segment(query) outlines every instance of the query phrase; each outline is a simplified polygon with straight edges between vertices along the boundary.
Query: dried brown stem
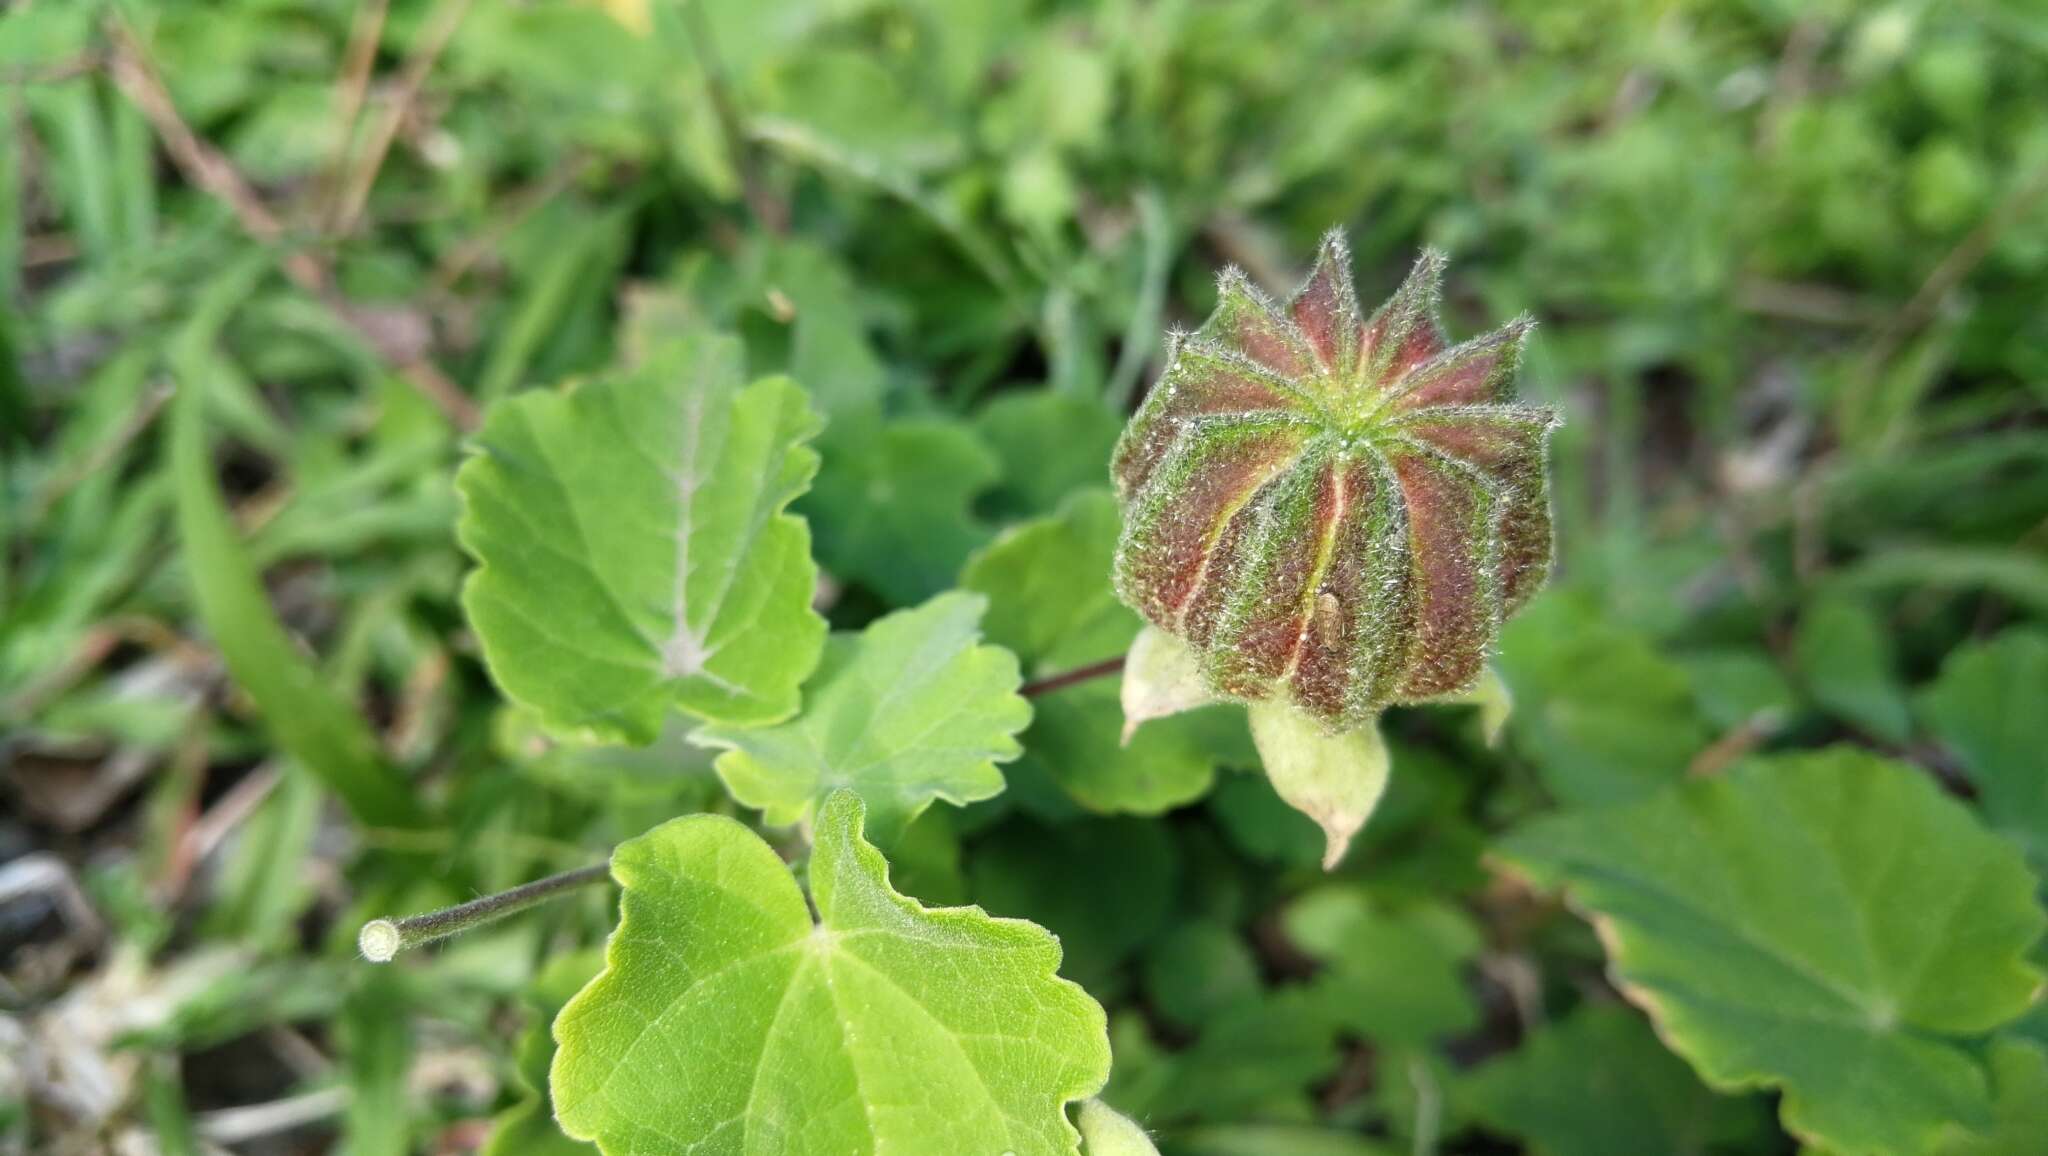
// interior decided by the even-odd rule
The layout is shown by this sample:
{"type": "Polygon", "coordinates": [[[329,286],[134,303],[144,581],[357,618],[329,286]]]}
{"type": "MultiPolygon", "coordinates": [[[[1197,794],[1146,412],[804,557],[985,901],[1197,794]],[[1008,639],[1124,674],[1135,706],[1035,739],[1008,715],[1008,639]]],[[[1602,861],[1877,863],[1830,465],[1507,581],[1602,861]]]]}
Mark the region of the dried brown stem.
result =
{"type": "Polygon", "coordinates": [[[1861,378],[1865,381],[1871,380],[1911,335],[1930,321],[1946,296],[1965,280],[1987,256],[2006,229],[2030,212],[2043,197],[2048,195],[2048,166],[2041,166],[2015,185],[2010,193],[1939,261],[1909,300],[1888,320],[1871,344],[1863,362],[1861,378]]]}
{"type": "Polygon", "coordinates": [[[173,163],[187,181],[228,206],[245,232],[259,243],[284,249],[283,270],[296,286],[319,299],[382,356],[394,363],[400,375],[432,402],[460,429],[471,430],[481,418],[475,403],[430,362],[410,351],[394,349],[335,289],[331,271],[321,258],[308,250],[285,248],[289,240],[284,228],[232,162],[193,132],[178,111],[138,41],[117,17],[107,28],[114,49],[110,65],[116,84],[151,124],[173,163]]]}
{"type": "Polygon", "coordinates": [[[469,6],[470,0],[445,0],[434,13],[401,72],[397,87],[385,104],[383,114],[373,127],[364,158],[356,165],[331,224],[333,232],[344,235],[354,231],[393,142],[423,88],[425,80],[456,31],[469,6]]]}
{"type": "Polygon", "coordinates": [[[481,230],[460,242],[437,267],[430,281],[430,296],[437,297],[451,291],[476,263],[499,247],[504,238],[537,208],[559,196],[591,167],[592,158],[585,155],[568,158],[540,180],[508,196],[504,211],[481,230]]]}
{"type": "Polygon", "coordinates": [[[1069,671],[1024,683],[1018,690],[1018,694],[1027,698],[1051,693],[1079,683],[1121,672],[1125,664],[1125,657],[1119,656],[1069,671]]]}
{"type": "Polygon", "coordinates": [[[72,58],[47,64],[12,70],[0,75],[0,84],[9,87],[57,84],[91,74],[101,69],[105,63],[99,54],[88,52],[72,58]]]}
{"type": "Polygon", "coordinates": [[[328,203],[327,220],[338,219],[347,161],[366,95],[388,12],[389,0],[366,0],[357,7],[336,88],[336,132],[334,149],[323,182],[328,203]]]}
{"type": "Polygon", "coordinates": [[[731,161],[740,180],[743,200],[757,224],[770,233],[781,234],[788,230],[789,216],[787,207],[769,189],[761,170],[758,152],[745,127],[709,23],[700,3],[686,2],[680,5],[694,54],[705,77],[706,89],[731,161]]]}

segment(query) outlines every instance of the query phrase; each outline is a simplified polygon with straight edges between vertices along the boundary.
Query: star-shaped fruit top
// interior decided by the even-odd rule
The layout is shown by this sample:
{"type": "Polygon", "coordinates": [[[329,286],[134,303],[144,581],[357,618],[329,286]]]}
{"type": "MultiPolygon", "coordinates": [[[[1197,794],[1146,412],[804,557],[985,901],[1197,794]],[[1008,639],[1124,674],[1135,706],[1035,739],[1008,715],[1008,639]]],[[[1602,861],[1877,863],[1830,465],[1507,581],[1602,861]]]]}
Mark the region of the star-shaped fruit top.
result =
{"type": "Polygon", "coordinates": [[[1343,235],[1326,236],[1313,274],[1282,308],[1232,269],[1221,275],[1216,311],[1196,333],[1173,338],[1168,367],[1120,439],[1112,467],[1125,521],[1114,570],[1119,597],[1157,626],[1187,642],[1216,693],[1254,702],[1282,694],[1334,731],[1360,726],[1388,704],[1437,698],[1471,688],[1504,621],[1545,579],[1553,550],[1545,456],[1554,413],[1512,401],[1510,387],[1531,322],[1520,318],[1495,332],[1453,347],[1436,319],[1443,256],[1427,250],[1394,296],[1367,320],[1358,307],[1343,235]]]}

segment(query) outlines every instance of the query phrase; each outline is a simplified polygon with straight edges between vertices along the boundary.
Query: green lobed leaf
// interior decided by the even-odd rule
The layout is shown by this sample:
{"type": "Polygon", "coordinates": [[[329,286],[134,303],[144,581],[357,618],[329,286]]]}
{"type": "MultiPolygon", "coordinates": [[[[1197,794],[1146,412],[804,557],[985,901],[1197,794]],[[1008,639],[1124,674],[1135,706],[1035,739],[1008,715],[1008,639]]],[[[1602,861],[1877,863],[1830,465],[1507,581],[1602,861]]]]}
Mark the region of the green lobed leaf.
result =
{"type": "Polygon", "coordinates": [[[1920,713],[1935,736],[1956,753],[1978,791],[1980,806],[1991,825],[2019,841],[2036,862],[2048,862],[2048,710],[2041,709],[2044,690],[2048,690],[2048,633],[2014,628],[1987,642],[1959,648],[1948,656],[1936,681],[1919,698],[1920,713]]]}
{"type": "Polygon", "coordinates": [[[1762,1105],[1756,1098],[1734,1099],[1715,1096],[1680,1059],[1661,1046],[1646,1021],[1624,1008],[1588,1004],[1561,1021],[1538,1030],[1518,1048],[1470,1071],[1457,1086],[1457,1095],[1471,1116],[1490,1130],[1526,1140],[1534,1156],[1640,1156],[1647,1153],[1703,1153],[1721,1145],[1754,1144],[1766,1123],[1762,1105]]]}
{"type": "Polygon", "coordinates": [[[1950,1137],[1936,1151],[1939,1156],[2032,1156],[2039,1151],[2044,1137],[2048,1137],[2048,1047],[2031,1040],[2001,1037],[1992,1042],[1988,1054],[1994,1096],[1993,1121],[1984,1131],[1950,1137]]]}
{"type": "Polygon", "coordinates": [[[1108,1075],[1109,1051],[1103,1012],[1081,989],[1057,976],[1061,946],[1041,928],[966,908],[927,909],[890,889],[885,860],[860,834],[864,807],[852,792],[840,791],[820,808],[809,877],[815,922],[794,879],[768,844],[733,820],[703,814],[676,819],[616,849],[612,872],[624,888],[620,923],[608,946],[606,969],[559,1016],[552,1088],[562,1128],[616,1156],[846,1156],[886,1152],[1009,1152],[1022,1156],[1078,1152],[1078,1139],[1063,1106],[1098,1091],[1108,1075]]]}
{"type": "Polygon", "coordinates": [[[1316,867],[1319,863],[1325,847],[1324,835],[1311,818],[1287,805],[1264,774],[1234,774],[1226,776],[1205,803],[1209,814],[1238,853],[1250,859],[1285,868],[1316,867]]]}
{"type": "Polygon", "coordinates": [[[1025,819],[1009,821],[972,847],[968,865],[974,900],[989,909],[1028,918],[1058,934],[1067,955],[1067,973],[1099,996],[1115,988],[1121,978],[1118,968],[1163,927],[1172,913],[1180,866],[1172,839],[1160,823],[1130,818],[1083,818],[1049,827],[1025,819]]]}
{"type": "Polygon", "coordinates": [[[1852,749],[1833,750],[1750,762],[1721,778],[1692,781],[1636,803],[1537,820],[1509,838],[1500,853],[1546,885],[1561,886],[1603,933],[1616,983],[1658,1023],[1659,1034],[1716,1088],[1782,1087],[1787,1128],[1844,1156],[1926,1148],[1949,1122],[1983,1126],[1991,1114],[1985,1072],[1963,1044],[2024,1011],[2042,978],[2024,959],[2046,923],[2019,852],[1979,827],[1968,811],[1911,768],[1852,749]]]}
{"type": "Polygon", "coordinates": [[[810,607],[816,577],[805,522],[783,511],[809,485],[818,457],[803,444],[821,428],[801,389],[785,378],[743,382],[739,345],[727,337],[696,335],[651,352],[642,366],[561,392],[533,392],[494,405],[456,483],[465,505],[457,535],[479,564],[464,588],[463,603],[494,677],[505,692],[556,728],[645,744],[656,739],[665,716],[676,705],[711,720],[745,725],[776,721],[796,711],[799,685],[817,662],[826,626],[810,607]]]}
{"type": "Polygon", "coordinates": [[[1015,737],[1031,720],[1031,704],[1015,693],[1021,681],[1015,656],[998,647],[978,644],[986,599],[976,595],[950,591],[918,607],[881,617],[859,634],[833,634],[808,690],[808,706],[798,718],[766,728],[708,725],[691,736],[698,744],[722,749],[714,767],[738,802],[761,809],[768,824],[798,823],[835,788],[854,789],[873,812],[871,827],[885,844],[935,798],[961,805],[997,795],[1005,782],[995,763],[1015,758],[1021,750],[1015,737]]]}
{"type": "Polygon", "coordinates": [[[1312,891],[1293,904],[1284,917],[1289,938],[1327,967],[1312,983],[1316,997],[1324,1001],[1333,1021],[1380,1044],[1421,1044],[1475,1026],[1479,1010],[1462,973],[1478,952],[1481,938],[1469,919],[1450,906],[1434,901],[1394,908],[1375,903],[1359,888],[1335,886],[1312,891]]]}
{"type": "Polygon", "coordinates": [[[1803,612],[1793,644],[1797,664],[1811,694],[1825,709],[1891,743],[1903,742],[1911,733],[1911,713],[1895,670],[1896,664],[1884,623],[1864,604],[1842,597],[1825,597],[1803,612]]]}
{"type": "Polygon", "coordinates": [[[1001,463],[1001,479],[991,497],[1006,513],[1037,514],[1051,511],[1073,490],[1106,484],[1107,465],[1121,429],[1117,413],[1099,400],[1075,394],[1041,389],[1004,393],[987,402],[974,416],[975,429],[1001,463]]]}
{"type": "MultiPolygon", "coordinates": [[[[1123,654],[1139,631],[1140,619],[1115,599],[1108,577],[1120,522],[1114,498],[1105,490],[1091,489],[1070,495],[1055,514],[1014,527],[968,561],[961,585],[988,595],[990,606],[986,621],[990,639],[1017,652],[1034,678],[1055,675],[1123,654]]],[[[1093,811],[1157,814],[1203,796],[1213,781],[1216,760],[1204,733],[1204,720],[1191,717],[1164,720],[1138,729],[1123,743],[1117,679],[1101,678],[1069,686],[1035,701],[1033,725],[1024,737],[1025,761],[1042,767],[1076,802],[1093,811]]]]}
{"type": "Polygon", "coordinates": [[[1544,786],[1562,801],[1579,805],[1597,805],[1643,797],[1678,778],[1711,737],[1697,707],[1687,673],[1652,647],[1646,639],[1607,619],[1589,597],[1557,589],[1540,596],[1503,629],[1499,665],[1517,706],[1508,726],[1516,745],[1532,757],[1544,786]]]}
{"type": "Polygon", "coordinates": [[[1164,1127],[1173,1122],[1309,1118],[1309,1087],[1327,1079],[1338,1066],[1337,1025],[1330,1019],[1328,1004],[1314,993],[1294,986],[1274,989],[1261,1001],[1237,1007],[1207,1023],[1193,1044],[1166,1057],[1160,1079],[1143,1105],[1111,1098],[1149,1126],[1164,1127]]]}
{"type": "Polygon", "coordinates": [[[1213,919],[1187,921],[1157,937],[1146,950],[1144,974],[1151,1005],[1162,1018],[1190,1030],[1240,1005],[1257,1001],[1262,994],[1259,965],[1246,941],[1231,928],[1213,919]]]}
{"type": "Polygon", "coordinates": [[[916,603],[950,587],[964,559],[988,537],[988,531],[969,511],[975,496],[995,480],[1000,471],[995,457],[966,424],[947,419],[924,417],[884,420],[868,412],[837,416],[822,444],[824,463],[817,488],[802,503],[802,511],[815,520],[818,557],[833,575],[862,583],[895,605],[916,603]]]}

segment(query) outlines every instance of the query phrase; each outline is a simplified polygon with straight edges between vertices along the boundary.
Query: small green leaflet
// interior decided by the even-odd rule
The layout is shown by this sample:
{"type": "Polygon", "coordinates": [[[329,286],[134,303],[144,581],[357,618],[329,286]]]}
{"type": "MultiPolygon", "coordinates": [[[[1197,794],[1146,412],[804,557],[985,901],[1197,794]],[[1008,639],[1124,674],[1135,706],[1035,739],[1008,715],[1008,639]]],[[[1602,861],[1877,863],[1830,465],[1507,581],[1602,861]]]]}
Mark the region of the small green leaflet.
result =
{"type": "Polygon", "coordinates": [[[1847,748],[1754,761],[1722,777],[1690,781],[1637,803],[1540,819],[1509,838],[1500,853],[1546,885],[1561,886],[1603,933],[1616,983],[1659,1024],[1659,1034],[1716,1088],[1783,1087],[1783,1121],[1793,1133],[1840,1156],[1926,1149],[1951,1122],[1979,1129],[1992,1121],[1986,1071],[1964,1044],[2023,1012],[2042,978],[2025,960],[2047,922],[2035,897],[2035,883],[2016,849],[1982,829],[1967,810],[1910,767],[1847,748]]]}
{"type": "Polygon", "coordinates": [[[1149,1000],[1159,1019],[1191,1031],[1241,1005],[1256,1002],[1264,995],[1259,962],[1237,930],[1218,919],[1187,919],[1154,938],[1146,949],[1144,975],[1149,1000]]]}
{"type": "Polygon", "coordinates": [[[1775,732],[1797,713],[1798,695],[1768,652],[1732,647],[1692,652],[1677,658],[1693,685],[1695,697],[1703,716],[1722,732],[1745,726],[1766,733],[1775,732]]]}
{"type": "Polygon", "coordinates": [[[2038,1156],[2043,1136],[2048,1136],[2048,1049],[2034,1040],[1999,1037],[1992,1041],[1987,1054],[1994,1092],[1994,1121],[1988,1129],[1973,1133],[1958,1132],[1936,1150],[1936,1156],[2038,1156]]]}
{"type": "Polygon", "coordinates": [[[1848,598],[1830,595],[1820,598],[1803,612],[1793,646],[1797,666],[1810,694],[1825,710],[1890,743],[1903,743],[1911,734],[1911,714],[1898,678],[1886,624],[1868,606],[1848,598]]]}
{"type": "Polygon", "coordinates": [[[967,865],[974,899],[984,906],[1038,922],[1060,937],[1066,961],[1064,973],[1100,996],[1119,989],[1124,963],[1172,918],[1181,873],[1176,845],[1162,824],[1127,817],[1105,818],[1082,817],[1051,825],[1019,820],[1003,824],[976,842],[967,865]]]}
{"type": "MultiPolygon", "coordinates": [[[[1140,618],[1116,600],[1108,580],[1121,520],[1113,497],[1104,489],[1075,492],[1055,514],[1016,526],[971,559],[962,574],[961,585],[989,596],[987,628],[992,640],[1015,651],[1040,678],[1123,655],[1140,629],[1140,618]]],[[[1122,718],[1116,679],[1099,679],[1068,686],[1035,702],[1036,716],[1024,742],[1026,761],[1038,763],[1076,802],[1093,811],[1157,814],[1202,797],[1212,784],[1216,760],[1198,717],[1177,717],[1138,728],[1126,744],[1119,741],[1122,718]]]]}
{"type": "Polygon", "coordinates": [[[479,1156],[591,1156],[591,1146],[563,1135],[554,1120],[547,1087],[549,1070],[557,1047],[549,1025],[569,999],[596,975],[602,963],[594,946],[552,959],[531,983],[524,997],[533,1018],[516,1043],[516,1080],[521,1099],[494,1119],[491,1135],[479,1156]]]}
{"type": "Polygon", "coordinates": [[[1561,801],[1578,807],[1640,799],[1678,778],[1713,735],[1700,716],[1688,674],[1637,633],[1607,618],[1599,603],[1580,591],[1554,588],[1539,595],[1503,628],[1497,663],[1517,706],[1508,727],[1517,746],[1531,758],[1545,787],[1561,801]]]}
{"type": "Polygon", "coordinates": [[[1314,1113],[1306,1088],[1326,1080],[1338,1067],[1337,1025],[1330,1020],[1326,1003],[1297,984],[1271,988],[1260,1001],[1236,1006],[1205,1024],[1191,1045],[1160,1055],[1137,1023],[1120,1014],[1115,1034],[1119,1085],[1111,1089],[1107,1099],[1148,1126],[1173,1131],[1175,1152],[1182,1150],[1180,1123],[1199,1120],[1223,1122],[1235,1119],[1306,1119],[1314,1113]]]}
{"type": "Polygon", "coordinates": [[[1530,1035],[1522,1047],[1486,1062],[1463,1077],[1455,1089],[1466,1110],[1490,1131],[1524,1139],[1535,1156],[1641,1156],[1652,1153],[1704,1153],[1712,1151],[1753,1151],[1766,1132],[1767,1117],[1759,1097],[1720,1098],[1705,1087],[1685,1063],[1660,1046],[1648,1023],[1628,1009],[1611,1005],[1588,1005],[1530,1035]]]}
{"type": "Polygon", "coordinates": [[[816,923],[795,880],[769,845],[733,819],[705,814],[676,819],[618,847],[611,870],[624,889],[620,923],[607,948],[607,970],[568,1005],[556,1022],[557,1052],[551,1079],[558,1120],[571,1136],[593,1140],[610,1156],[854,1156],[885,1152],[1045,1156],[1079,1151],[1064,1105],[1091,1095],[1106,1081],[1111,1057],[1103,1012],[1080,988],[1056,975],[1062,953],[1055,937],[1023,921],[992,918],[976,908],[927,909],[890,889],[884,857],[861,837],[863,806],[853,792],[839,791],[821,806],[808,876],[816,923]]]}
{"type": "Polygon", "coordinates": [[[992,501],[1005,512],[1031,515],[1052,511],[1072,491],[1107,483],[1107,467],[1123,424],[1118,412],[1094,397],[1043,389],[1000,393],[981,408],[973,419],[976,431],[1001,462],[1001,477],[992,501]]]}
{"type": "Polygon", "coordinates": [[[1930,730],[1958,755],[1979,794],[1979,804],[1991,826],[2019,842],[2038,863],[2048,863],[2048,710],[2042,710],[2044,692],[2048,692],[2048,633],[2013,628],[1986,643],[1967,645],[1951,653],[1932,687],[1923,693],[1918,706],[1930,730]]]}
{"type": "Polygon", "coordinates": [[[1291,941],[1328,966],[1311,984],[1333,1021],[1381,1045],[1421,1045],[1478,1024],[1478,1008],[1464,981],[1463,969],[1479,953],[1481,938],[1469,919],[1450,905],[1426,901],[1395,909],[1375,903],[1359,887],[1329,886],[1306,894],[1288,909],[1283,922],[1291,941]]]}
{"type": "Polygon", "coordinates": [[[796,711],[799,686],[817,660],[826,626],[810,607],[816,575],[805,522],[783,511],[810,484],[818,459],[804,444],[821,426],[799,387],[779,377],[743,384],[740,346],[730,338],[701,335],[652,350],[640,368],[586,383],[569,393],[532,392],[494,405],[456,484],[466,506],[457,534],[479,564],[465,588],[463,602],[495,679],[511,698],[533,709],[553,728],[640,743],[652,742],[675,705],[711,720],[741,724],[772,723],[796,711]]]}
{"type": "Polygon", "coordinates": [[[884,420],[873,412],[836,413],[824,446],[825,463],[816,489],[801,503],[817,530],[817,555],[835,577],[861,583],[894,605],[912,604],[949,588],[963,560],[990,534],[971,512],[973,500],[1001,474],[997,459],[964,422],[940,417],[912,417],[884,420]]]}
{"type": "Polygon", "coordinates": [[[724,749],[714,767],[738,802],[764,810],[765,821],[778,826],[799,822],[832,790],[854,788],[873,812],[872,831],[885,846],[936,797],[960,806],[999,794],[1005,782],[995,763],[1015,758],[1021,750],[1015,737],[1031,720],[1031,704],[1015,693],[1021,681],[1015,657],[999,647],[978,644],[984,598],[952,591],[917,607],[879,618],[859,634],[834,634],[809,688],[806,710],[795,720],[765,728],[705,726],[692,737],[700,745],[724,749]]]}

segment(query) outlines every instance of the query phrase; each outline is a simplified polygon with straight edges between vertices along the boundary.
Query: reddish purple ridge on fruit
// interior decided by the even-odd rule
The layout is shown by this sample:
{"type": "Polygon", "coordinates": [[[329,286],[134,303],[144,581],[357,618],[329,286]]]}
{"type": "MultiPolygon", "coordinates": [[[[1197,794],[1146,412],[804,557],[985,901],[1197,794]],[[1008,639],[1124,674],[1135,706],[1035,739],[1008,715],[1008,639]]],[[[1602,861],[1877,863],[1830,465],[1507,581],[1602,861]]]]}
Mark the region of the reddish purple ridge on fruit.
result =
{"type": "Polygon", "coordinates": [[[1394,296],[1368,319],[1360,315],[1343,235],[1331,232],[1307,281],[1283,306],[1271,301],[1234,268],[1221,275],[1217,309],[1197,332],[1171,338],[1168,367],[1122,436],[1112,468],[1125,521],[1114,568],[1122,601],[1193,648],[1212,690],[1237,699],[1259,700],[1282,694],[1334,731],[1359,727],[1387,705],[1458,694],[1474,685],[1503,622],[1546,578],[1553,549],[1545,454],[1554,412],[1513,401],[1510,388],[1531,323],[1526,317],[1465,344],[1450,345],[1436,316],[1444,257],[1427,250],[1394,296]]]}

